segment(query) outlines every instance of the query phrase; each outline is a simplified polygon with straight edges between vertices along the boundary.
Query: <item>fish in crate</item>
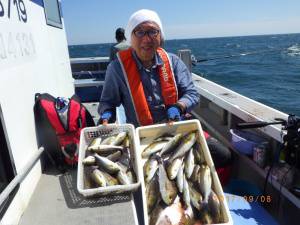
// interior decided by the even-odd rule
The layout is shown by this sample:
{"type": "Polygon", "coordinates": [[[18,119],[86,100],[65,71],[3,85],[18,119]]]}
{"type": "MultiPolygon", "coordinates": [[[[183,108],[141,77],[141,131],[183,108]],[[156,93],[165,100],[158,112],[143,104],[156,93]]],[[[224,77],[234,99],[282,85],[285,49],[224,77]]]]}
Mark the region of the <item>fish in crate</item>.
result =
{"type": "Polygon", "coordinates": [[[130,150],[130,141],[127,132],[120,132],[119,134],[111,136],[105,137],[97,137],[93,139],[87,148],[85,152],[85,157],[82,161],[84,168],[85,177],[84,186],[89,189],[92,188],[104,187],[118,185],[127,185],[132,184],[136,182],[136,176],[133,168],[130,150]]]}
{"type": "Polygon", "coordinates": [[[145,196],[149,221],[149,225],[174,225],[189,224],[193,225],[200,224],[223,223],[220,201],[214,189],[210,166],[206,162],[201,144],[197,141],[199,136],[198,130],[185,133],[164,134],[156,138],[144,148],[141,154],[144,161],[143,170],[145,190],[145,196]]]}

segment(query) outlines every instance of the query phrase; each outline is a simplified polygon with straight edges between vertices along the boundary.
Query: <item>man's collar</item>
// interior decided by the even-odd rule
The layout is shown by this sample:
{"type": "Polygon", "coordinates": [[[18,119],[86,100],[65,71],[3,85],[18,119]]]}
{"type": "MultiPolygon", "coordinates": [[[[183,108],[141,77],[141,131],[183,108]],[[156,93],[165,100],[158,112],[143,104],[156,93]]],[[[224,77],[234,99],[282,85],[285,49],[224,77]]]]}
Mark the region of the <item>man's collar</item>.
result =
{"type": "MultiPolygon", "coordinates": [[[[153,68],[157,68],[155,67],[159,66],[163,65],[163,62],[161,58],[156,51],[155,56],[155,62],[153,66],[151,67],[153,68]]],[[[142,64],[135,51],[132,49],[134,59],[136,60],[138,68],[140,69],[144,68],[142,64]]]]}

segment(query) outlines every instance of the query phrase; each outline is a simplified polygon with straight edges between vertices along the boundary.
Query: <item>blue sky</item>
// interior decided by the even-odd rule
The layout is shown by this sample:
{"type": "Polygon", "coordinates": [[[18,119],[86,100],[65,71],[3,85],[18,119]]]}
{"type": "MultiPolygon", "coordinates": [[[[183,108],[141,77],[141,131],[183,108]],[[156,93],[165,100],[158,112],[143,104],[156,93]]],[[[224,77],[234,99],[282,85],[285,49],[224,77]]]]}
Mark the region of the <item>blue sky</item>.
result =
{"type": "Polygon", "coordinates": [[[300,0],[204,0],[129,0],[125,1],[117,0],[108,0],[104,1],[96,0],[62,0],[62,7],[65,26],[67,32],[68,44],[108,43],[115,42],[114,35],[116,28],[121,27],[125,28],[131,14],[136,11],[143,8],[154,10],[159,14],[163,24],[166,39],[176,39],[210,37],[237,36],[263,34],[296,33],[300,33],[300,0]]]}

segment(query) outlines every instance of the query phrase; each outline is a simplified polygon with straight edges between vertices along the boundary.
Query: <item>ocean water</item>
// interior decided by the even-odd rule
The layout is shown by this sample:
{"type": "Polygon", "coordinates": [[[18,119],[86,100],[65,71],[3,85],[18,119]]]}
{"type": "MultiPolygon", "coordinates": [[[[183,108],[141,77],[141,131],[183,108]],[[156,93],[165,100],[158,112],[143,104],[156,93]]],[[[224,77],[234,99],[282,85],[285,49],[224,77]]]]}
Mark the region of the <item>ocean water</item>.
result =
{"type": "MultiPolygon", "coordinates": [[[[300,117],[300,34],[285,34],[283,35],[268,35],[235,37],[213,38],[170,40],[166,41],[164,47],[169,52],[176,53],[180,49],[190,49],[197,60],[208,60],[206,61],[197,63],[193,68],[193,72],[241,94],[274,108],[289,114],[294,114],[300,117]]],[[[83,57],[108,56],[111,44],[93,44],[89,45],[77,45],[69,46],[69,51],[70,57],[83,57]]]]}

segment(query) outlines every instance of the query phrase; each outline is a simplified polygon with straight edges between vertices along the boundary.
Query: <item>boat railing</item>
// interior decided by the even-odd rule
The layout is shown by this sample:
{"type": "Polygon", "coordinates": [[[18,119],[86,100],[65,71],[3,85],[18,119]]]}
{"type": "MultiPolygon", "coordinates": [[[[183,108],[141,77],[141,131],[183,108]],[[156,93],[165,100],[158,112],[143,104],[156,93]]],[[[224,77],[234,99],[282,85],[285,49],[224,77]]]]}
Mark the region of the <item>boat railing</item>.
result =
{"type": "Polygon", "coordinates": [[[96,70],[92,71],[88,70],[89,71],[82,71],[76,72],[72,72],[72,75],[74,79],[82,79],[93,78],[101,80],[102,78],[104,81],[104,78],[106,70],[96,70]]]}
{"type": "Polygon", "coordinates": [[[15,189],[17,185],[23,181],[26,177],[27,175],[34,166],[39,159],[44,150],[44,147],[40,147],[37,152],[35,152],[31,159],[29,161],[21,171],[15,177],[1,193],[0,196],[0,207],[4,201],[8,198],[11,192],[15,189]]]}

